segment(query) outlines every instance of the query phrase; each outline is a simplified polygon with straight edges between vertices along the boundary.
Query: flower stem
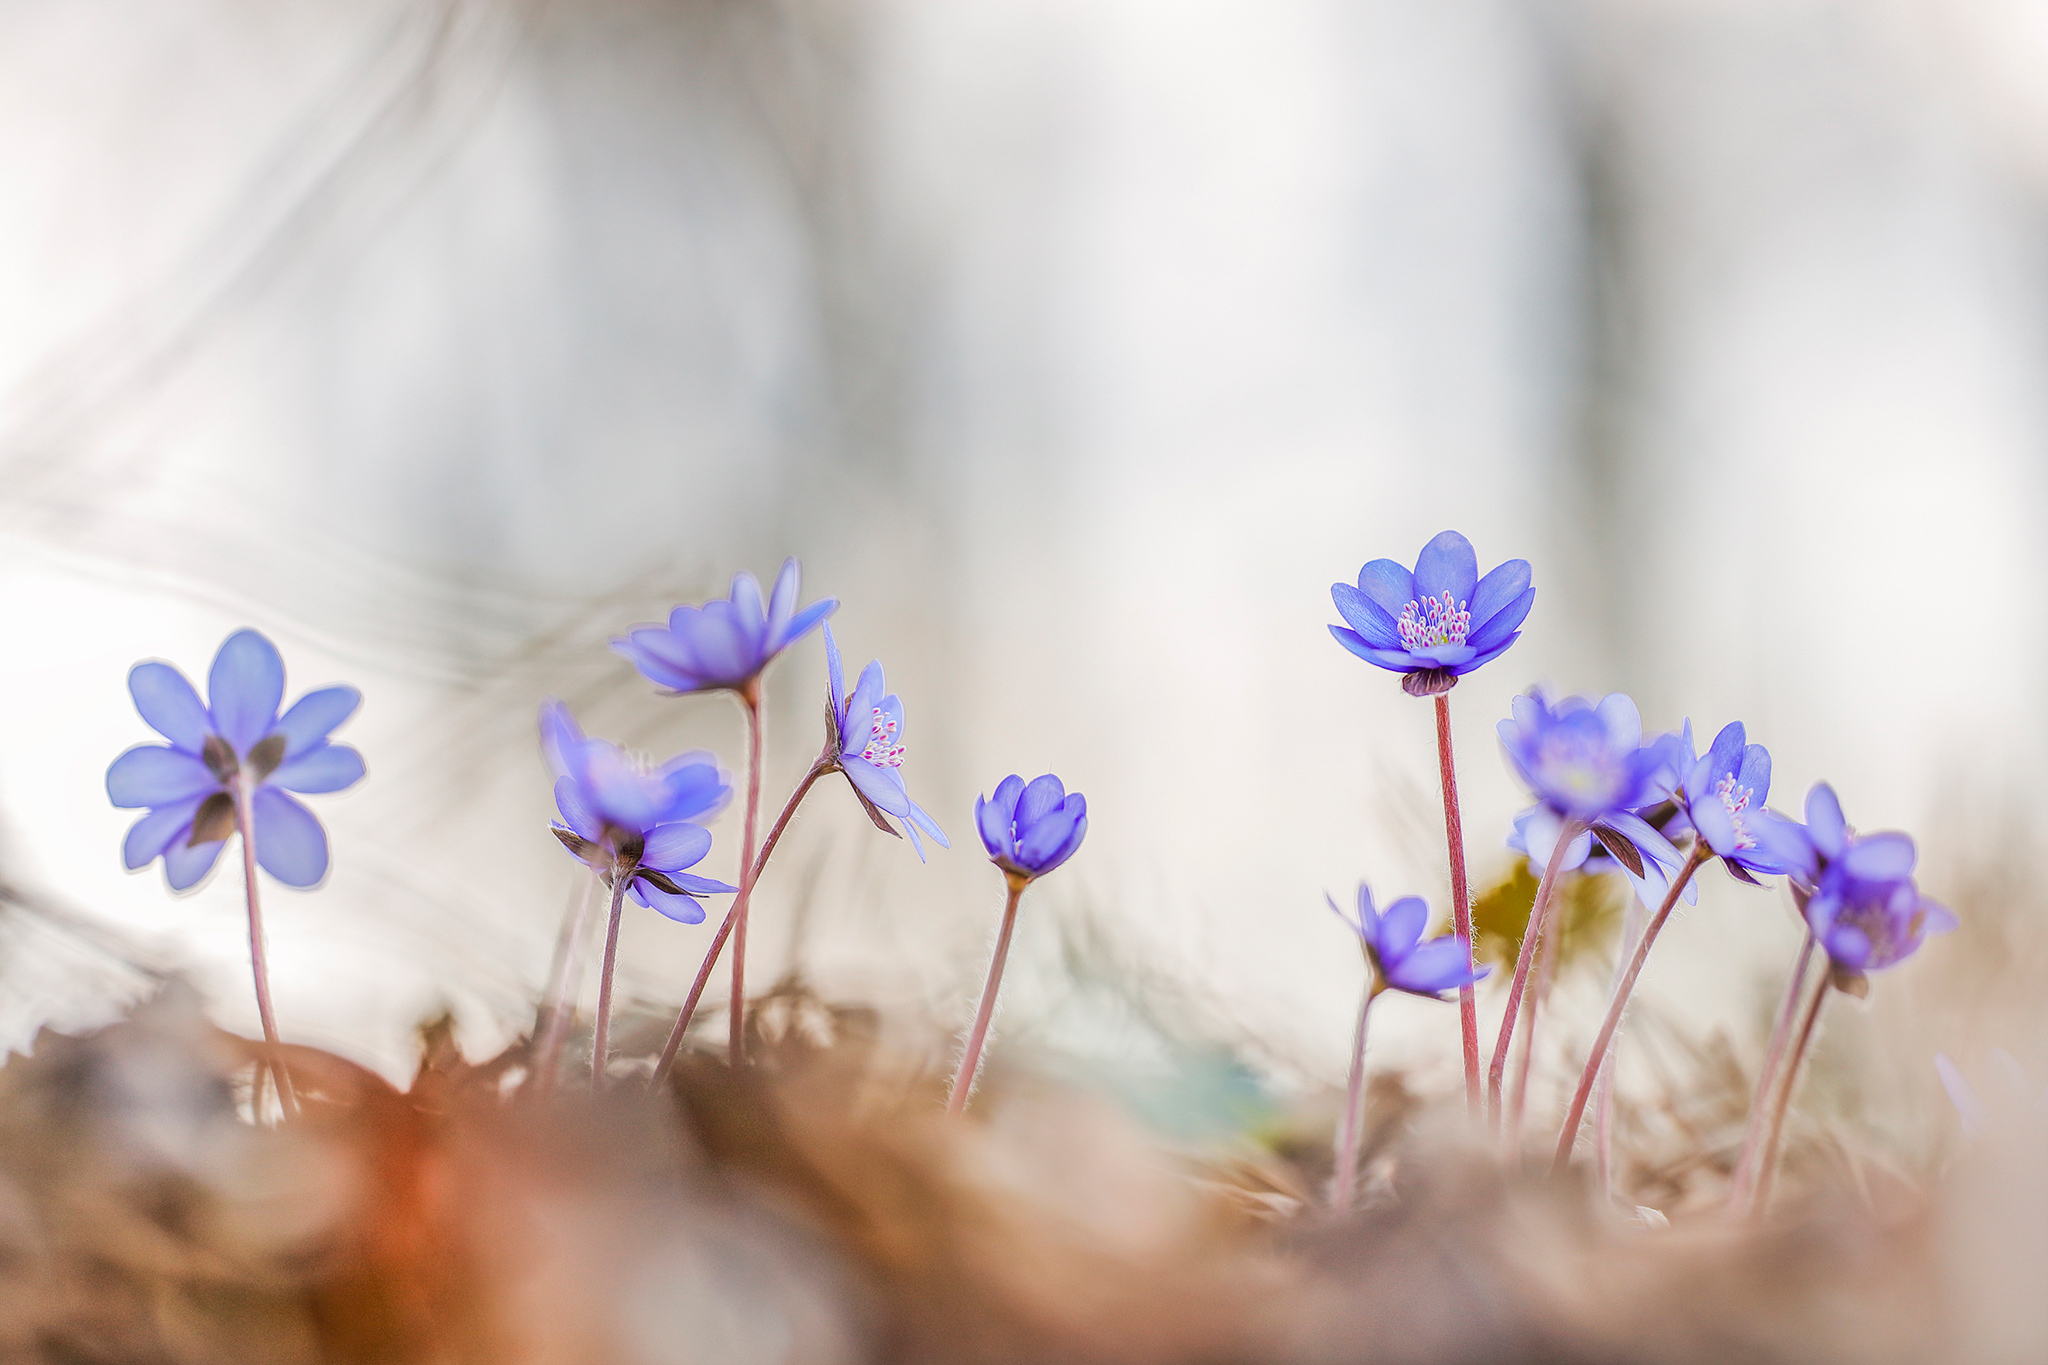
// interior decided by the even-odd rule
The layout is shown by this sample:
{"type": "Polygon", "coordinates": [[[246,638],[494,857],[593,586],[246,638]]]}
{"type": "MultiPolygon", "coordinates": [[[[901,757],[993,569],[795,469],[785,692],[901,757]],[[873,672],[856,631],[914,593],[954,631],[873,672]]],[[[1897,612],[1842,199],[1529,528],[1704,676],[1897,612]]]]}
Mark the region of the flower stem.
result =
{"type": "Polygon", "coordinates": [[[578,885],[574,899],[558,934],[548,991],[542,1007],[540,1029],[533,1048],[534,1087],[542,1095],[552,1091],[583,973],[583,951],[599,882],[595,877],[578,885]]]}
{"type": "Polygon", "coordinates": [[[1331,1194],[1331,1208],[1340,1214],[1350,1211],[1354,1203],[1357,1167],[1363,1134],[1364,1082],[1364,1063],[1370,1007],[1384,987],[1376,978],[1369,982],[1359,1010],[1348,1082],[1345,1110],[1338,1131],[1331,1194]]]}
{"type": "Polygon", "coordinates": [[[963,1113],[970,1096],[996,1001],[1012,937],[1019,901],[1030,878],[1014,873],[1007,873],[1008,893],[1004,913],[976,1018],[966,1041],[963,1057],[949,1093],[947,1111],[953,1114],[963,1113]]]}
{"type": "Polygon", "coordinates": [[[1760,1071],[1745,1131],[1744,1142],[1731,1176],[1729,1207],[1736,1210],[1744,1209],[1753,1182],[1765,1124],[1764,1115],[1775,1092],[1799,999],[1816,945],[1816,940],[1809,926],[1805,933],[1801,948],[1787,982],[1760,1071]]]}
{"type": "Polygon", "coordinates": [[[635,870],[632,864],[619,860],[614,862],[608,927],[602,966],[592,1049],[592,1089],[594,1093],[602,1087],[608,1059],[612,995],[624,894],[635,870]]]}
{"type": "Polygon", "coordinates": [[[1566,852],[1583,827],[1577,821],[1565,821],[1534,897],[1528,922],[1521,943],[1516,966],[1498,1038],[1490,1061],[1488,1077],[1488,1108],[1493,1123],[1498,1129],[1502,1114],[1502,1084],[1516,1022],[1535,950],[1544,926],[1566,852]]]}
{"type": "Polygon", "coordinates": [[[729,1041],[729,1064],[737,1068],[744,1060],[744,978],[750,893],[755,875],[755,845],[760,796],[764,724],[757,676],[737,692],[749,724],[749,771],[742,847],[740,888],[735,900],[729,1041]]]}
{"type": "Polygon", "coordinates": [[[1522,1017],[1518,1024],[1520,1038],[1509,1096],[1506,1145],[1510,1151],[1520,1151],[1527,1087],[1532,1066],[1540,1006],[1547,1000],[1554,978],[1558,948],[1556,934],[1552,934],[1539,944],[1534,968],[1535,984],[1524,996],[1522,1017]]]}
{"type": "MultiPolygon", "coordinates": [[[[1600,1069],[1595,1091],[1595,1151],[1596,1181],[1602,1194],[1611,1200],[1613,1193],[1611,1158],[1614,1109],[1613,1083],[1616,1049],[1610,1045],[1600,1069]]],[[[1616,958],[1611,990],[1618,988],[1621,976],[1643,932],[1646,909],[1638,898],[1631,894],[1625,913],[1621,946],[1616,958]]]]}
{"type": "Polygon", "coordinates": [[[1810,1002],[1807,1007],[1796,1040],[1784,1062],[1784,1074],[1759,1151],[1755,1184],[1742,1211],[1745,1216],[1753,1216],[1768,1206],[1779,1160],[1782,1130],[1796,1086],[1800,1068],[1810,1044],[1821,1009],[1832,989],[1831,975],[1824,971],[1819,977],[1810,1002]]]}
{"type": "Polygon", "coordinates": [[[743,874],[743,891],[737,897],[709,947],[650,1080],[650,1087],[658,1086],[670,1072],[721,951],[742,913],[745,903],[794,813],[814,783],[823,775],[834,770],[835,765],[822,756],[792,793],[755,858],[749,876],[743,874]]]}
{"type": "Polygon", "coordinates": [[[239,777],[233,783],[234,812],[242,846],[250,951],[255,997],[266,1045],[266,1060],[260,1069],[251,1108],[260,1105],[261,1077],[267,1070],[277,1090],[281,1110],[286,1117],[297,1117],[298,1108],[293,1087],[281,1057],[281,1045],[269,991],[265,945],[259,899],[255,841],[249,795],[239,777]]]}
{"type": "MultiPolygon", "coordinates": [[[[1452,907],[1455,931],[1471,949],[1473,942],[1469,888],[1449,715],[1448,692],[1441,692],[1434,697],[1439,767],[1449,860],[1452,907]]],[[[1476,1121],[1481,1114],[1481,1092],[1476,1000],[1473,986],[1469,983],[1459,988],[1460,1026],[1469,1116],[1476,1121]]]]}
{"type": "Polygon", "coordinates": [[[1689,857],[1671,881],[1663,900],[1641,935],[1614,990],[1610,1003],[1582,1072],[1581,1078],[1562,1126],[1552,1168],[1554,1174],[1560,1174],[1568,1167],[1588,1100],[1602,1068],[1627,1003],[1657,937],[1668,920],[1680,895],[1698,869],[1714,854],[1706,839],[1697,837],[1689,857]]]}

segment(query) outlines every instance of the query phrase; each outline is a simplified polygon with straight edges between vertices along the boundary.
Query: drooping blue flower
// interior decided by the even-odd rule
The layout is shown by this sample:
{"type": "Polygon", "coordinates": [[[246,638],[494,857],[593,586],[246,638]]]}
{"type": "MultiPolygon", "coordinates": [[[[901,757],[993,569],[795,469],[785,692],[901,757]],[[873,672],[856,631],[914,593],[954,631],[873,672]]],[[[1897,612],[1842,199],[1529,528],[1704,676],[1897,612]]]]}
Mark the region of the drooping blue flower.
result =
{"type": "Polygon", "coordinates": [[[1386,987],[1413,994],[1442,999],[1446,994],[1484,978],[1488,969],[1473,967],[1469,941],[1451,932],[1422,942],[1429,916],[1426,904],[1420,897],[1404,897],[1377,913],[1368,885],[1360,883],[1357,898],[1357,920],[1347,917],[1332,898],[1325,897],[1332,911],[1358,934],[1377,974],[1386,987]]]}
{"type": "Polygon", "coordinates": [[[829,626],[824,631],[827,655],[829,700],[828,710],[829,744],[837,749],[837,765],[845,773],[872,821],[886,833],[898,833],[883,816],[901,819],[922,862],[924,855],[919,830],[931,836],[942,847],[951,847],[946,836],[929,815],[909,799],[900,770],[905,754],[903,742],[904,712],[899,697],[887,692],[880,661],[871,661],[861,673],[851,694],[845,691],[841,657],[829,626]]]}
{"type": "Polygon", "coordinates": [[[1379,559],[1363,565],[1355,585],[1333,584],[1332,597],[1347,626],[1330,626],[1333,636],[1350,652],[1380,667],[1404,674],[1403,689],[1418,696],[1446,691],[1462,676],[1498,656],[1513,644],[1534,600],[1530,566],[1525,560],[1508,560],[1480,578],[1474,548],[1460,533],[1445,530],[1423,547],[1412,572],[1393,560],[1379,559]]]}
{"type": "Polygon", "coordinates": [[[317,794],[344,790],[365,776],[365,762],[353,747],[328,741],[328,735],[354,712],[362,700],[356,688],[338,685],[309,692],[279,716],[285,684],[284,665],[274,645],[258,632],[247,628],[227,637],[208,672],[208,706],[180,671],[166,662],[145,661],[132,668],[127,682],[140,715],[171,743],[135,746],[119,756],[106,772],[106,790],[115,807],[149,809],[129,830],[123,848],[125,866],[136,871],[161,856],[170,888],[185,891],[207,875],[236,824],[237,795],[248,800],[258,864],[283,884],[304,889],[320,882],[330,863],[325,831],[312,813],[286,793],[317,794]]]}
{"type": "Polygon", "coordinates": [[[1530,859],[1547,863],[1568,823],[1600,844],[1638,878],[1648,871],[1644,858],[1674,869],[1681,860],[1667,838],[1636,812],[1667,798],[1673,781],[1677,736],[1665,735],[1644,743],[1639,711],[1626,694],[1610,694],[1596,704],[1583,697],[1567,697],[1553,708],[1539,690],[1513,700],[1511,718],[1500,722],[1497,730],[1508,758],[1538,800],[1519,828],[1530,859]]]}
{"type": "Polygon", "coordinates": [[[1079,847],[1088,829],[1086,800],[1080,793],[1067,793],[1057,775],[1045,774],[1027,784],[1019,775],[1006,776],[989,799],[978,796],[974,810],[977,827],[990,857],[1005,872],[1028,879],[1041,876],[1065,862],[1079,847]]]}
{"type": "Polygon", "coordinates": [[[682,923],[702,923],[706,912],[695,897],[738,890],[730,884],[685,872],[709,853],[711,833],[695,821],[715,815],[728,801],[732,790],[714,757],[705,752],[685,752],[656,767],[643,767],[609,741],[586,738],[562,702],[552,699],[541,708],[540,725],[544,752],[557,776],[554,793],[563,824],[551,827],[562,844],[611,884],[619,870],[628,870],[628,894],[638,903],[682,923]]]}
{"type": "Polygon", "coordinates": [[[1803,912],[1814,935],[1838,970],[1855,975],[1895,965],[1916,951],[1927,935],[1952,931],[1958,923],[1950,909],[1921,894],[1912,876],[1918,855],[1911,837],[1895,831],[1856,836],[1844,818],[1837,798],[1829,784],[1819,782],[1808,794],[1804,827],[1785,822],[1783,856],[1795,881],[1807,892],[1803,912]]]}
{"type": "Polygon", "coordinates": [[[653,683],[677,693],[746,688],[780,652],[822,623],[839,605],[836,599],[825,599],[798,610],[800,567],[793,556],[784,564],[765,607],[758,581],[748,572],[734,575],[728,599],[714,599],[700,608],[684,605],[674,608],[666,625],[635,628],[627,637],[612,639],[611,645],[653,683]]]}

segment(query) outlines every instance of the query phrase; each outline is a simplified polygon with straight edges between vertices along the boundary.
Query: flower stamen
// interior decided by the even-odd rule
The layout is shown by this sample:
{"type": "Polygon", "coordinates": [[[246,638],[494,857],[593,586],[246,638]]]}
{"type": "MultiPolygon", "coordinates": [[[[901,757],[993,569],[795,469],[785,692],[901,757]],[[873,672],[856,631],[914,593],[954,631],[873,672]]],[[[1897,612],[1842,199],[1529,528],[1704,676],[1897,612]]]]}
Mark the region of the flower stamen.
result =
{"type": "Polygon", "coordinates": [[[860,755],[862,760],[878,767],[898,768],[902,765],[906,751],[904,746],[896,741],[898,722],[885,714],[878,706],[873,711],[870,736],[860,755]]]}
{"type": "Polygon", "coordinates": [[[1396,627],[1405,649],[1412,651],[1425,648],[1464,645],[1471,626],[1469,603],[1458,602],[1447,589],[1440,597],[1429,597],[1413,600],[1403,608],[1396,627]]]}
{"type": "Polygon", "coordinates": [[[1746,812],[1753,798],[1753,789],[1738,785],[1735,777],[1731,775],[1720,778],[1714,790],[1726,810],[1734,834],[1737,851],[1755,848],[1757,841],[1746,827],[1746,812]]]}

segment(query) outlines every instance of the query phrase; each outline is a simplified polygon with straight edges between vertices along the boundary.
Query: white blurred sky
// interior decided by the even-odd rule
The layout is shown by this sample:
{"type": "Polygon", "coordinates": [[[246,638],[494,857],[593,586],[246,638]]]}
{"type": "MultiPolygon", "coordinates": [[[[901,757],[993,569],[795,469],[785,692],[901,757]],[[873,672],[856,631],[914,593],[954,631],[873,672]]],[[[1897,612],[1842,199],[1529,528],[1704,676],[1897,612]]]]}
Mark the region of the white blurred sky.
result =
{"type": "MultiPolygon", "coordinates": [[[[1493,562],[1530,558],[1539,595],[1522,644],[1454,692],[1473,864],[1484,876],[1517,801],[1490,727],[1527,683],[1634,693],[1653,727],[1744,718],[1776,756],[1778,804],[1829,776],[1857,822],[1920,830],[1936,875],[1970,853],[1955,831],[2018,810],[2042,759],[2048,5],[2013,0],[1700,0],[739,4],[75,0],[0,7],[0,790],[8,879],[104,919],[200,977],[228,1025],[253,1030],[235,876],[181,900],[121,868],[104,764],[146,734],[122,688],[131,661],[163,656],[197,678],[229,629],[253,623],[284,648],[293,691],[346,678],[369,697],[349,731],[372,771],[358,791],[316,801],[337,852],[326,887],[267,895],[280,1015],[287,1032],[402,1071],[415,1019],[446,1001],[479,1049],[524,1025],[575,870],[541,831],[550,807],[530,727],[543,694],[569,695],[593,729],[650,748],[738,744],[727,702],[658,700],[601,646],[606,634],[798,553],[854,664],[879,654],[909,709],[910,788],[956,838],[928,867],[864,830],[842,789],[825,790],[762,891],[753,972],[765,983],[787,960],[797,901],[815,883],[803,963],[826,986],[952,1017],[976,989],[1001,887],[975,849],[968,807],[1007,772],[1057,770],[1091,799],[1090,844],[1030,898],[1010,1019],[1058,1034],[1057,935],[1092,916],[1123,952],[1304,1073],[1337,1074],[1359,966],[1320,901],[1359,879],[1445,904],[1427,708],[1329,641],[1327,584],[1455,525],[1493,562]]],[[[1689,1018],[1734,1018],[1793,940],[1774,897],[1712,890],[1652,968],[1689,1018]]],[[[775,675],[771,804],[814,752],[820,649],[807,643],[775,675]]],[[[710,934],[640,916],[627,926],[627,985],[654,1000],[678,995],[710,934]]],[[[89,988],[58,965],[23,957],[6,976],[8,1026],[90,1014],[89,988]]],[[[1394,1056],[1444,1044],[1448,1015],[1417,1006],[1375,1028],[1394,1056]]]]}

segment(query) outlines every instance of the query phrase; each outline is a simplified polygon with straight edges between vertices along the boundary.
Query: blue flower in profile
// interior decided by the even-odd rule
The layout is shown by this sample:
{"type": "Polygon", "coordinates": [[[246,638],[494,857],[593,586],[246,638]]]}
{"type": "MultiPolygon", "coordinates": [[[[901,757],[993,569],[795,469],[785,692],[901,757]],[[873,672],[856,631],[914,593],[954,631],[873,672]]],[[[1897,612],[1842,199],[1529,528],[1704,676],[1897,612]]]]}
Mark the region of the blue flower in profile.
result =
{"type": "Polygon", "coordinates": [[[825,599],[798,610],[800,569],[796,558],[786,560],[765,607],[758,581],[748,572],[734,575],[728,599],[714,599],[700,608],[680,604],[672,611],[667,625],[636,628],[625,638],[612,639],[611,645],[653,683],[677,693],[723,689],[746,690],[778,654],[823,622],[839,605],[836,599],[825,599]]]}
{"type": "Polygon", "coordinates": [[[1596,839],[1635,876],[1644,876],[1643,855],[1672,868],[1681,861],[1668,839],[1636,811],[1666,798],[1673,782],[1679,738],[1668,734],[1644,743],[1639,711],[1625,694],[1610,694],[1596,704],[1583,697],[1567,697],[1553,708],[1539,690],[1513,700],[1511,718],[1500,722],[1497,730],[1508,758],[1539,801],[1520,829],[1530,858],[1547,862],[1568,824],[1596,839]]]}
{"type": "Polygon", "coordinates": [[[1086,800],[1080,793],[1067,794],[1059,777],[1046,773],[1027,784],[1019,775],[1006,776],[990,798],[976,797],[975,820],[983,842],[992,860],[1008,874],[1028,880],[1046,874],[1066,861],[1080,847],[1088,828],[1086,800]]]}
{"type": "Polygon", "coordinates": [[[1755,876],[1788,873],[1803,860],[1802,843],[1791,822],[1767,809],[1772,760],[1764,746],[1747,743],[1743,723],[1733,721],[1720,730],[1706,754],[1695,756],[1690,720],[1682,728],[1674,758],[1679,779],[1673,790],[1683,824],[1666,828],[1671,834],[1690,826],[1737,879],[1756,884],[1755,876]]]}
{"type": "Polygon", "coordinates": [[[1421,938],[1430,917],[1426,904],[1420,897],[1404,897],[1377,913],[1369,887],[1361,882],[1357,897],[1357,920],[1347,917],[1332,898],[1325,897],[1332,911],[1358,934],[1381,983],[1386,987],[1408,993],[1442,999],[1446,993],[1474,983],[1488,974],[1486,968],[1474,968],[1469,942],[1452,932],[1424,942],[1421,938]]]}
{"type": "Polygon", "coordinates": [[[1854,975],[1895,965],[1918,950],[1927,935],[1951,932],[1958,923],[1950,909],[1921,894],[1912,876],[1918,855],[1911,837],[1895,831],[1859,836],[1848,826],[1831,786],[1819,782],[1807,795],[1805,827],[1785,823],[1785,856],[1794,880],[1807,892],[1803,912],[1814,935],[1838,970],[1854,975]]]}
{"type": "Polygon", "coordinates": [[[1508,560],[1480,578],[1474,548],[1460,533],[1445,530],[1423,548],[1412,572],[1393,560],[1379,559],[1363,565],[1355,586],[1338,583],[1331,590],[1336,607],[1348,625],[1329,627],[1335,639],[1352,653],[1380,667],[1404,674],[1403,689],[1418,697],[1447,691],[1458,678],[1497,657],[1513,644],[1534,600],[1530,566],[1525,560],[1508,560]]]}
{"type": "Polygon", "coordinates": [[[708,853],[712,840],[709,831],[695,821],[715,814],[728,801],[732,790],[711,754],[686,752],[654,768],[642,767],[608,740],[586,738],[562,702],[552,699],[541,708],[540,725],[544,751],[557,776],[554,796],[564,824],[551,827],[564,846],[611,885],[616,875],[629,876],[628,893],[638,903],[681,923],[701,923],[706,915],[696,896],[735,892],[735,886],[685,872],[708,853]]]}
{"type": "Polygon", "coordinates": [[[327,736],[356,710],[361,698],[355,687],[334,686],[307,693],[280,716],[286,673],[275,645],[253,629],[231,634],[214,658],[207,681],[210,705],[202,702],[189,680],[174,666],[156,660],[139,663],[129,672],[129,688],[139,714],[169,745],[139,745],[119,755],[106,773],[106,791],[115,807],[148,809],[125,836],[124,864],[136,871],[161,856],[169,885],[180,892],[198,883],[211,870],[229,834],[237,829],[237,802],[246,801],[259,866],[286,885],[304,889],[320,882],[330,865],[326,834],[315,816],[288,793],[317,794],[344,790],[365,776],[364,760],[354,747],[330,742],[327,736]]]}
{"type": "Polygon", "coordinates": [[[835,765],[845,773],[872,821],[885,832],[898,834],[883,816],[893,816],[903,821],[921,861],[925,858],[918,831],[929,834],[941,847],[951,847],[941,828],[909,798],[900,770],[906,752],[903,743],[904,710],[898,696],[888,693],[880,661],[871,661],[862,671],[851,694],[845,690],[841,657],[829,626],[824,629],[828,669],[828,752],[836,752],[835,765]]]}

